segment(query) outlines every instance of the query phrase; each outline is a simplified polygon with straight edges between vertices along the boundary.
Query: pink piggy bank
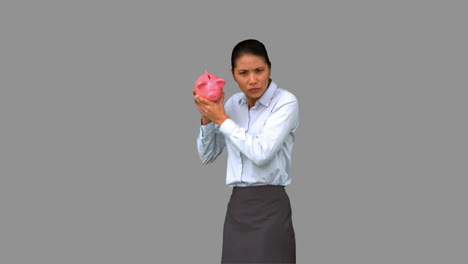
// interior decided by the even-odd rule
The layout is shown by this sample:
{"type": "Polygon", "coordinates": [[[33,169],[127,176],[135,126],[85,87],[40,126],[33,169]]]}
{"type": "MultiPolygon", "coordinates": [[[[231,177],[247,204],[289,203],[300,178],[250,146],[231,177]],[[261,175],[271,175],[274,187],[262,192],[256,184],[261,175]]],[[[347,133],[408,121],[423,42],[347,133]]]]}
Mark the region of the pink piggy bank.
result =
{"type": "Polygon", "coordinates": [[[195,81],[195,87],[194,92],[202,97],[211,101],[218,101],[222,97],[223,91],[223,87],[225,84],[225,80],[214,75],[206,71],[195,81]]]}

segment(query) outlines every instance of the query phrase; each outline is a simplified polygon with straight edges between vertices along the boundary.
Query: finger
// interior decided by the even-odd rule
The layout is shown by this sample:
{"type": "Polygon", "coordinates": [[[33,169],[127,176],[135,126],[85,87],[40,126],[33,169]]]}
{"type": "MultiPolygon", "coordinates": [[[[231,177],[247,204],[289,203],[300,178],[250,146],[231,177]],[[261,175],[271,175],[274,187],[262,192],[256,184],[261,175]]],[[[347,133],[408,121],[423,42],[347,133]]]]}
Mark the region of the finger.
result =
{"type": "Polygon", "coordinates": [[[204,114],[204,110],[198,105],[196,105],[197,108],[199,112],[203,115],[204,114]]]}
{"type": "Polygon", "coordinates": [[[195,106],[196,106],[200,113],[205,113],[206,111],[206,107],[203,105],[199,103],[195,102],[195,106]]]}
{"type": "Polygon", "coordinates": [[[194,98],[194,102],[197,107],[199,107],[203,105],[203,104],[204,103],[200,102],[200,98],[199,95],[195,94],[194,98]]]}
{"type": "Polygon", "coordinates": [[[224,94],[223,92],[219,100],[216,101],[216,105],[217,103],[219,106],[219,104],[223,105],[224,103],[224,94]]]}
{"type": "Polygon", "coordinates": [[[201,104],[208,105],[212,103],[212,102],[198,95],[196,95],[197,101],[201,104]]]}
{"type": "Polygon", "coordinates": [[[197,94],[194,97],[195,104],[199,106],[203,106],[204,107],[209,105],[210,101],[207,100],[197,94]]]}

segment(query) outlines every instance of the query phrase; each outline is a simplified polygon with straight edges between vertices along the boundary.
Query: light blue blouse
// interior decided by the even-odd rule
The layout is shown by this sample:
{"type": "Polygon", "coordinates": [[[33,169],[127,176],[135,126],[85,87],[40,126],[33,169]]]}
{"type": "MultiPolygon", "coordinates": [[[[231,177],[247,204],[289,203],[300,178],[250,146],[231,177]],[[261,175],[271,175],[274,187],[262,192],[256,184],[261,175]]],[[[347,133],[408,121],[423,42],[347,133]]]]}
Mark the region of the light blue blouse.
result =
{"type": "Polygon", "coordinates": [[[291,178],[289,174],[291,163],[291,153],[295,138],[295,132],[299,123],[297,98],[289,91],[280,88],[272,81],[265,92],[252,108],[248,109],[247,99],[243,92],[235,94],[225,102],[225,112],[229,118],[220,126],[212,122],[201,126],[197,140],[198,151],[200,158],[204,164],[212,163],[221,153],[226,146],[228,152],[227,163],[226,185],[231,186],[274,185],[280,185],[285,186],[291,183],[291,178]]]}

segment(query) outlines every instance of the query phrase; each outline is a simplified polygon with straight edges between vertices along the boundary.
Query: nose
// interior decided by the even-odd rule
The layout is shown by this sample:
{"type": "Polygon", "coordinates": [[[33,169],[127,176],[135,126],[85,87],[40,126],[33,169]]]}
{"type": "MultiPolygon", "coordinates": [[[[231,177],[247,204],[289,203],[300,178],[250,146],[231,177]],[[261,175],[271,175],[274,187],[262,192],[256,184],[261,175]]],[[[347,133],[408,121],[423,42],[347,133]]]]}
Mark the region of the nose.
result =
{"type": "Polygon", "coordinates": [[[248,84],[253,85],[257,84],[256,83],[256,79],[254,74],[252,73],[250,73],[249,76],[248,80],[248,84]]]}

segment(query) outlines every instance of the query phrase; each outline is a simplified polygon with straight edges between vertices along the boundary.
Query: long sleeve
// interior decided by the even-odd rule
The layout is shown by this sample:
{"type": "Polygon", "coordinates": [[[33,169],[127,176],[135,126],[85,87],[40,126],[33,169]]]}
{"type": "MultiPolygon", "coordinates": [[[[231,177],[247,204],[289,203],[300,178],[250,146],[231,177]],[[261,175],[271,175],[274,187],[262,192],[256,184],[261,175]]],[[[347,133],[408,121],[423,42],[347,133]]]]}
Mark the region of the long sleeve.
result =
{"type": "Polygon", "coordinates": [[[221,153],[226,144],[225,145],[225,140],[223,135],[219,133],[219,126],[213,123],[208,123],[210,124],[200,126],[199,134],[197,140],[197,145],[199,156],[202,162],[206,164],[213,162],[221,153]]]}
{"type": "Polygon", "coordinates": [[[267,116],[261,128],[253,133],[249,132],[247,128],[243,128],[230,119],[226,120],[218,129],[232,145],[256,165],[261,166],[268,162],[281,148],[285,141],[291,133],[295,131],[298,125],[299,120],[298,115],[298,104],[295,97],[292,95],[285,98],[274,107],[272,112],[267,116]]]}
{"type": "Polygon", "coordinates": [[[225,112],[229,118],[220,125],[213,123],[201,126],[197,140],[199,157],[205,164],[213,162],[225,148],[227,152],[226,185],[233,187],[238,186],[264,185],[264,184],[285,186],[291,183],[291,177],[289,173],[291,165],[291,154],[295,139],[295,134],[299,124],[298,102],[296,97],[291,92],[280,88],[272,81],[269,87],[253,106],[249,108],[248,99],[242,91],[233,95],[225,102],[225,112]]]}

